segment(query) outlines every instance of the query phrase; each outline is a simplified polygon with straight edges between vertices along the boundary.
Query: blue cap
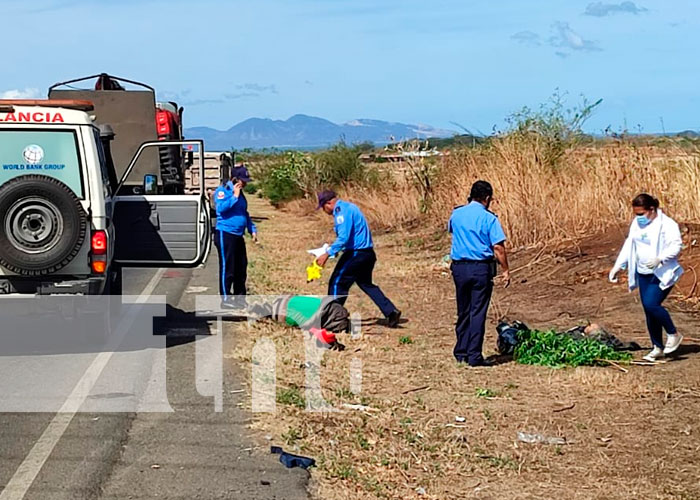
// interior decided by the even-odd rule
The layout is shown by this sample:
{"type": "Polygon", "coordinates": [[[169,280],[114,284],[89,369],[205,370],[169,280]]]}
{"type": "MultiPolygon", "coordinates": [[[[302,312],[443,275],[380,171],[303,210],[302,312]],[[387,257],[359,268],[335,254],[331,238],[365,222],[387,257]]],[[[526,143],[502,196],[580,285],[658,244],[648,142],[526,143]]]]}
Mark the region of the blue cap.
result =
{"type": "Polygon", "coordinates": [[[242,181],[247,183],[251,181],[251,177],[250,176],[247,168],[243,165],[239,165],[232,168],[231,173],[231,178],[237,178],[242,181]]]}
{"type": "Polygon", "coordinates": [[[330,190],[324,190],[318,194],[318,204],[317,209],[319,209],[329,201],[337,197],[336,193],[334,191],[330,190]]]}

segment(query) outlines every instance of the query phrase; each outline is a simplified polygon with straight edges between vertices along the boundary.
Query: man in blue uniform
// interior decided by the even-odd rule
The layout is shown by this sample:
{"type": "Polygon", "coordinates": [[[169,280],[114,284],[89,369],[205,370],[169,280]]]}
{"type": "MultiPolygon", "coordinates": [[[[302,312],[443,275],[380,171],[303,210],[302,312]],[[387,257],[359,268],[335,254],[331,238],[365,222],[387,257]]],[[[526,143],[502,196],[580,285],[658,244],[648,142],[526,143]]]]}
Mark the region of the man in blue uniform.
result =
{"type": "Polygon", "coordinates": [[[488,366],[482,354],[486,317],[493,289],[493,279],[496,273],[496,261],[501,265],[503,282],[506,288],[510,283],[510,276],[505,244],[506,237],[498,218],[488,209],[493,197],[493,187],[486,181],[478,181],[473,184],[467,205],[456,208],[453,212],[449,221],[448,230],[452,233],[451,268],[456,290],[458,317],[456,328],[457,341],[454,350],[454,355],[458,362],[466,362],[472,366],[488,366]]]}
{"type": "Polygon", "coordinates": [[[387,325],[391,328],[397,328],[401,313],[384,294],[379,287],[372,282],[372,275],[376,260],[371,233],[365,217],[356,205],[338,198],[335,192],[328,190],[321,192],[318,196],[318,208],[322,208],[324,212],[334,217],[334,227],[337,238],[326,253],[317,258],[317,263],[323,267],[326,263],[329,257],[333,257],[342,251],[343,254],[336,265],[329,282],[329,288],[328,295],[335,297],[340,304],[344,304],[351,286],[355,283],[371,298],[387,319],[387,325]]]}
{"type": "Polygon", "coordinates": [[[219,289],[222,300],[222,307],[229,308],[237,308],[245,306],[247,270],[247,257],[244,235],[246,228],[257,243],[257,230],[248,212],[246,199],[243,192],[244,187],[251,180],[246,166],[232,167],[231,174],[231,179],[225,181],[213,194],[217,217],[216,228],[214,235],[214,240],[219,256],[219,289]]]}

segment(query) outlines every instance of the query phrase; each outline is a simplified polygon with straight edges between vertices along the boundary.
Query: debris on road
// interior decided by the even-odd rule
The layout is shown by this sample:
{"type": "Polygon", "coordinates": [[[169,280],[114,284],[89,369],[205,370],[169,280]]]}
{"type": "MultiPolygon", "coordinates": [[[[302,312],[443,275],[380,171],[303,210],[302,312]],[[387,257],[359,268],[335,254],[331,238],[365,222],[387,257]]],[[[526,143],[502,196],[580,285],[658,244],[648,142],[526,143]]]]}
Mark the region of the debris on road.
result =
{"type": "Polygon", "coordinates": [[[271,454],[280,454],[280,462],[288,468],[300,467],[304,469],[315,466],[315,460],[312,458],[296,455],[286,452],[281,448],[281,447],[271,446],[271,454]]]}

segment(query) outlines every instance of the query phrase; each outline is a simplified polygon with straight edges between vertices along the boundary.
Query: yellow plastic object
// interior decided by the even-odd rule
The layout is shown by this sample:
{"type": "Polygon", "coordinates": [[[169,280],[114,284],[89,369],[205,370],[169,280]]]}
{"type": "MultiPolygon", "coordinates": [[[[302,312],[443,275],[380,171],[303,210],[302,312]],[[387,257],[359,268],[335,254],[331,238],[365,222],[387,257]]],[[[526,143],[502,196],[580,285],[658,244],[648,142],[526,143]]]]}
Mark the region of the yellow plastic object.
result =
{"type": "Polygon", "coordinates": [[[321,278],[321,273],[323,268],[314,260],[313,263],[306,268],[307,276],[307,283],[321,278]]]}

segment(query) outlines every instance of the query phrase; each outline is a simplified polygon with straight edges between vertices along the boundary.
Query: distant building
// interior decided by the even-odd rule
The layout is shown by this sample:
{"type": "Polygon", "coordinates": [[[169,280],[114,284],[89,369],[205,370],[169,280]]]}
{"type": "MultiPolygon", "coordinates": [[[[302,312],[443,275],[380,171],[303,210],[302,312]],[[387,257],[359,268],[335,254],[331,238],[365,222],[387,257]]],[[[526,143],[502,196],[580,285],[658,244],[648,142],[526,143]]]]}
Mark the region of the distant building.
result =
{"type": "Polygon", "coordinates": [[[378,153],[366,153],[359,156],[361,161],[367,163],[387,161],[390,162],[403,162],[410,158],[444,157],[449,153],[439,151],[434,148],[430,150],[418,151],[409,151],[397,152],[397,151],[378,153]]]}

